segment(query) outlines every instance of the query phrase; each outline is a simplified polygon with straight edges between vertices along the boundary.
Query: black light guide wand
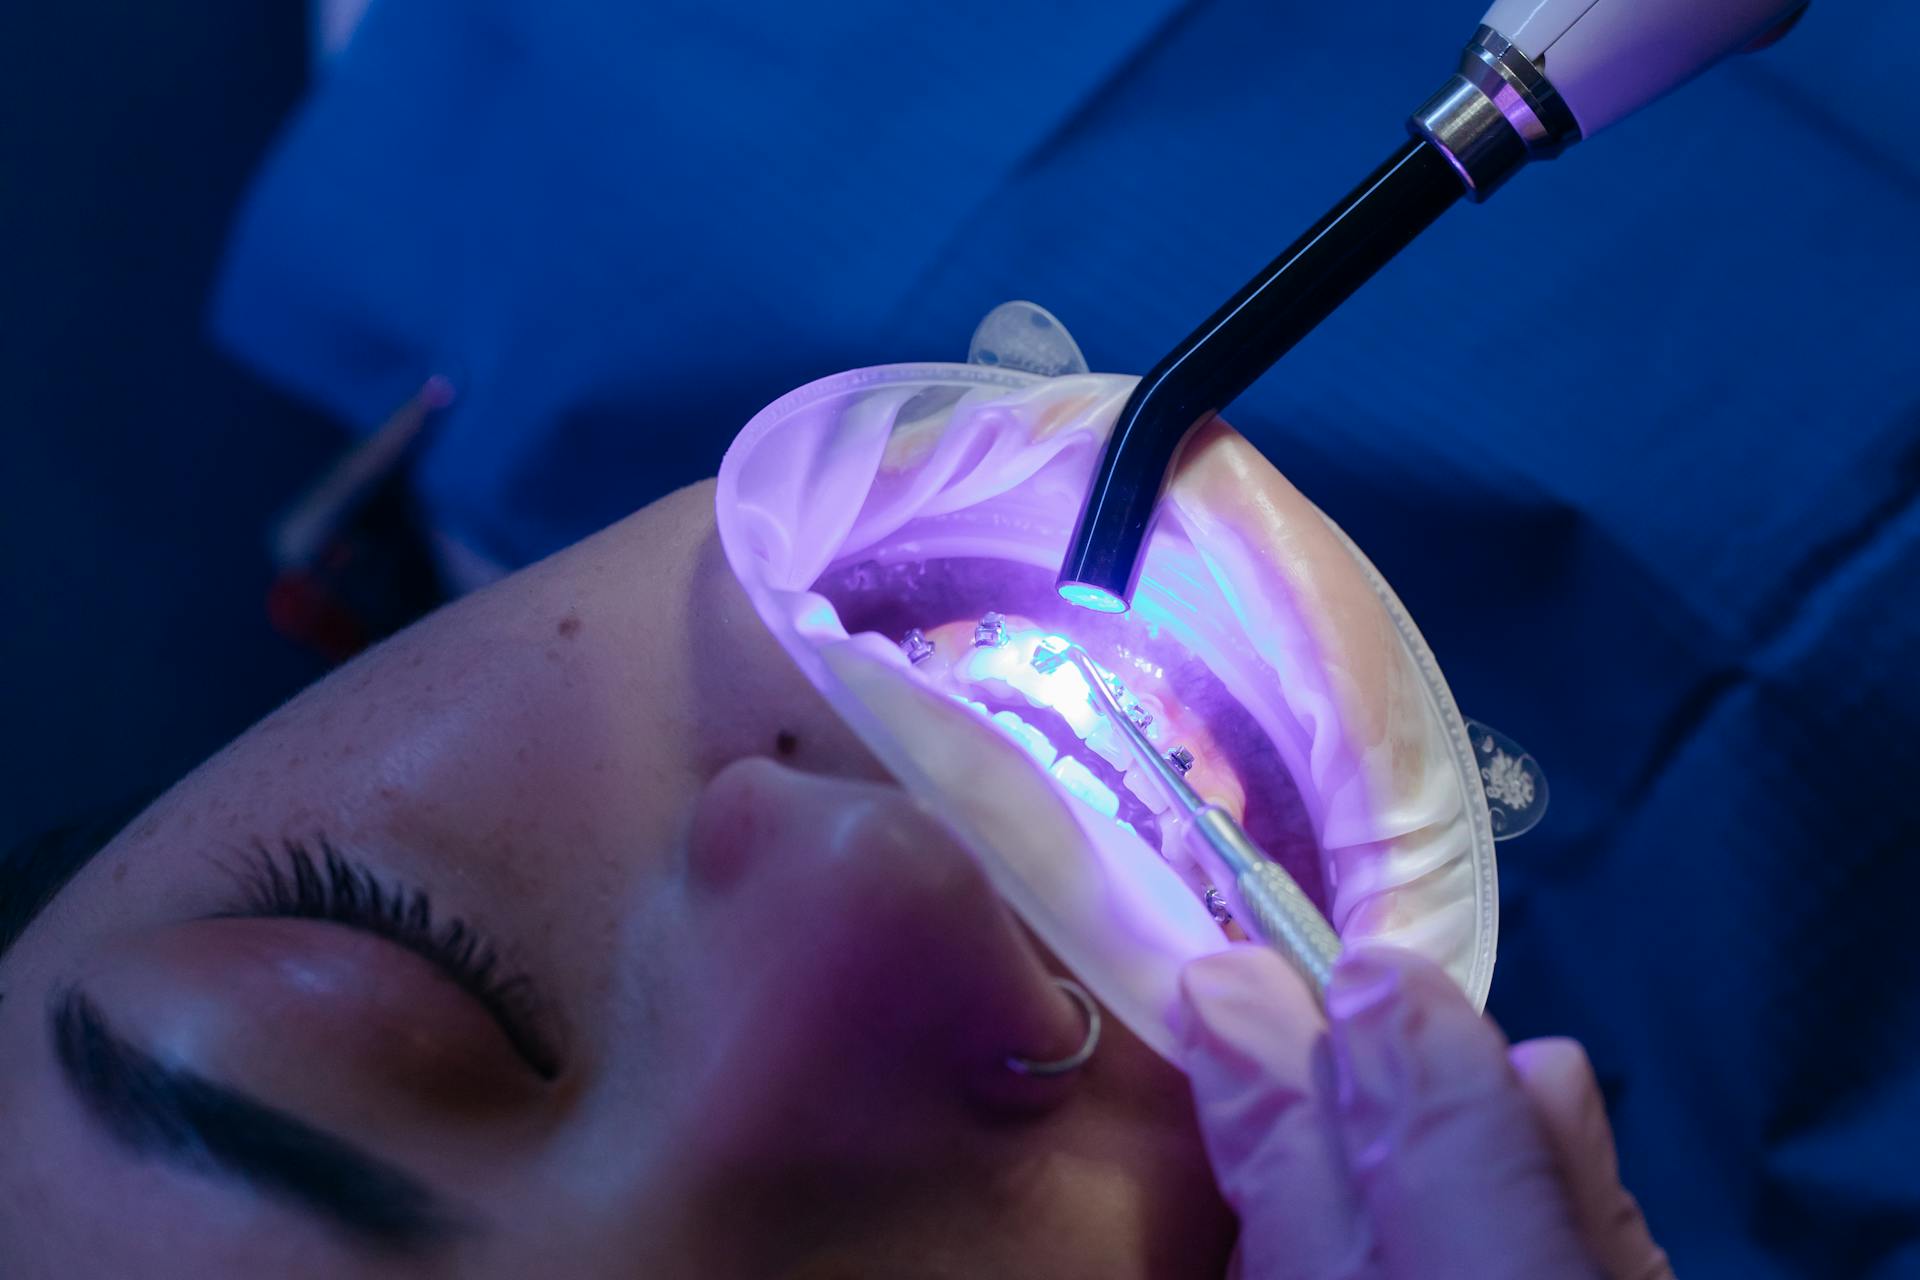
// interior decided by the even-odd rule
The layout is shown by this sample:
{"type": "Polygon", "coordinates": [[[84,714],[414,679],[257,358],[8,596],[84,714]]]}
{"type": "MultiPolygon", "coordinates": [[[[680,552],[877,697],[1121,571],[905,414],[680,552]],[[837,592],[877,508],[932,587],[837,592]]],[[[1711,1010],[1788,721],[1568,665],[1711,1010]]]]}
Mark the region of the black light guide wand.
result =
{"type": "Polygon", "coordinates": [[[1135,590],[1152,518],[1181,443],[1198,426],[1217,414],[1461,197],[1481,201],[1528,160],[1548,158],[1667,91],[1728,53],[1770,43],[1805,10],[1805,0],[1495,0],[1454,74],[1407,122],[1412,138],[1157,364],[1131,394],[1103,448],[1058,577],[1059,593],[1074,604],[1107,612],[1124,612],[1135,590]]]}

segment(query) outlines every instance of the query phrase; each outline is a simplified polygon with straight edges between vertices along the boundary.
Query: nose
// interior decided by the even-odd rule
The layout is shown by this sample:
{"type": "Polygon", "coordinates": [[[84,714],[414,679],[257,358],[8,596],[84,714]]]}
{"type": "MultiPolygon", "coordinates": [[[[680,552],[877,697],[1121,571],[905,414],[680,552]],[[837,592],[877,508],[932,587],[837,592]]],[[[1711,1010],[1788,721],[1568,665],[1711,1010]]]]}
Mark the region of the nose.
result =
{"type": "MultiPolygon", "coordinates": [[[[706,1221],[704,1214],[666,1212],[672,1205],[725,1206],[727,1221],[789,1222],[832,1234],[835,1207],[859,1206],[854,1235],[887,1218],[968,1222],[987,1188],[1021,1187],[1022,1216],[1127,1237],[1222,1240],[1230,1223],[1209,1178],[1188,1095],[1178,1074],[1112,1019],[1086,1066],[1060,1078],[1025,1076],[1005,1065],[1010,1054],[1042,1063],[1068,1057],[1085,1041],[1083,1009],[1055,983],[1057,964],[1015,920],[968,852],[898,787],[808,774],[759,758],[723,767],[697,794],[683,852],[635,937],[635,961],[653,961],[628,1071],[606,1095],[620,1108],[640,1103],[648,1141],[627,1151],[647,1221],[619,1229],[645,1236],[662,1220],[706,1221]]],[[[606,1142],[631,1142],[632,1124],[601,1125],[606,1142]]]]}
{"type": "Polygon", "coordinates": [[[746,759],[719,772],[700,796],[689,844],[687,871],[695,909],[711,921],[715,942],[736,952],[714,961],[730,972],[733,994],[763,1011],[761,1054],[778,1048],[790,1063],[813,1062],[823,1074],[821,1095],[859,1093],[870,1103],[901,1086],[924,1093],[929,1079],[955,1096],[991,1108],[1043,1108],[1057,1102],[1072,1082],[1022,1077],[1005,1066],[1009,1054],[1043,1061],[1070,1054],[1085,1034],[1084,1014],[1059,987],[1040,947],[1010,915],[972,856],[898,787],[810,775],[764,759],[746,759]]]}

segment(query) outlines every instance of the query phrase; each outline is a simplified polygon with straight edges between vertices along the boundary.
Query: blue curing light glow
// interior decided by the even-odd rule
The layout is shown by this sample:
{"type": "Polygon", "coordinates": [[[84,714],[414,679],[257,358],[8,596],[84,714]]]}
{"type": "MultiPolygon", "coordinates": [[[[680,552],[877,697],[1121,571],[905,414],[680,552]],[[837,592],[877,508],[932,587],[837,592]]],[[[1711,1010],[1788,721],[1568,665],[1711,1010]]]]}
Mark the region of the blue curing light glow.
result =
{"type": "Polygon", "coordinates": [[[1126,612],[1129,606],[1125,600],[1101,588],[1089,584],[1069,582],[1058,585],[1058,592],[1062,598],[1077,606],[1100,612],[1116,614],[1126,612]]]}

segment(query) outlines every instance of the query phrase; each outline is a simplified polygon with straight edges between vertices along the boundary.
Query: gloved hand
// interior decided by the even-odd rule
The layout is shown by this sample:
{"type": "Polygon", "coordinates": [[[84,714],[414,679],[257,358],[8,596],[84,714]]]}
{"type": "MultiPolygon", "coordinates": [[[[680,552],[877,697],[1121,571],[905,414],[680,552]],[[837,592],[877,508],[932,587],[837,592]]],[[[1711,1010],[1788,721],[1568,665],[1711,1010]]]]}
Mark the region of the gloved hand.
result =
{"type": "Polygon", "coordinates": [[[1243,1225],[1233,1274],[1243,1280],[1306,1278],[1560,1280],[1564,1277],[1671,1280],[1672,1272],[1619,1176],[1610,1128],[1586,1054],[1571,1040],[1536,1040],[1512,1047],[1438,968],[1412,953],[1376,946],[1349,951],[1335,972],[1323,1018],[1301,980],[1269,949],[1248,943],[1196,961],[1183,974],[1180,1040],[1214,1174],[1243,1225]]]}

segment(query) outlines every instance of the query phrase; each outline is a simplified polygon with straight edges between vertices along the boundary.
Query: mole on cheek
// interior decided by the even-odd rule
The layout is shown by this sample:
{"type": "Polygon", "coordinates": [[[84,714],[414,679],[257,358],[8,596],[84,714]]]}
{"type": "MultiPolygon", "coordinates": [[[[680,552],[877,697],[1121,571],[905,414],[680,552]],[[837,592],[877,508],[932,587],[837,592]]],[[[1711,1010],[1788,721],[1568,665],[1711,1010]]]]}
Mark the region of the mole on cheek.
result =
{"type": "Polygon", "coordinates": [[[782,729],[777,734],[775,740],[775,749],[777,754],[782,757],[792,757],[798,749],[799,743],[797,735],[789,730],[782,729]]]}
{"type": "Polygon", "coordinates": [[[576,616],[569,614],[558,621],[556,630],[558,635],[564,638],[571,639],[577,635],[582,625],[581,620],[576,616]]]}

